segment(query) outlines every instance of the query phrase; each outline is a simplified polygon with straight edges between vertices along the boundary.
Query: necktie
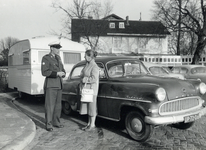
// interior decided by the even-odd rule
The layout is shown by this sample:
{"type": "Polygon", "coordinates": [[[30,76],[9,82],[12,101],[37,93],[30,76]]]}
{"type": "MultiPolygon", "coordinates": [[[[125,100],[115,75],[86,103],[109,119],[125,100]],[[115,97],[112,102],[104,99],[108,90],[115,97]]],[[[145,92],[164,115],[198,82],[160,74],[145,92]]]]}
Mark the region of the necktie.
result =
{"type": "Polygon", "coordinates": [[[58,67],[59,65],[59,60],[57,55],[55,55],[55,59],[57,60],[58,67]]]}

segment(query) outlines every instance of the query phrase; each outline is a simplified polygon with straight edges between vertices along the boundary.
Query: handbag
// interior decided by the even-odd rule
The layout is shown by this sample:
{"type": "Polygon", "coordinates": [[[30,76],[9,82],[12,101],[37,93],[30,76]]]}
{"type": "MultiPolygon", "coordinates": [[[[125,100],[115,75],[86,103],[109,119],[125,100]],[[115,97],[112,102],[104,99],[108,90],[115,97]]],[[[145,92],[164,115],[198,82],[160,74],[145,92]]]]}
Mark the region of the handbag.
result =
{"type": "Polygon", "coordinates": [[[86,80],[86,82],[83,88],[82,87],[81,96],[81,102],[93,102],[93,99],[94,91],[95,90],[86,88],[87,82],[86,80]]]}

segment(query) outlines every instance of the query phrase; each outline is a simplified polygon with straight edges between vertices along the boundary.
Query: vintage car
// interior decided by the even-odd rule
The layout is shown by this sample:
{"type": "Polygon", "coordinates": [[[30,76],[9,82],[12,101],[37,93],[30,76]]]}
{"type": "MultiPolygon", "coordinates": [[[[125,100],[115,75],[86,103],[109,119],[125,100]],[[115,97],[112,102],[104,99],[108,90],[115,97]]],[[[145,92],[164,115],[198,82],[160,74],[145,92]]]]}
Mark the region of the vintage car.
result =
{"type": "MultiPolygon", "coordinates": [[[[141,61],[131,57],[119,57],[116,56],[112,57],[100,57],[95,60],[98,65],[100,70],[99,89],[97,100],[97,104],[98,116],[107,119],[115,121],[125,121],[125,127],[129,135],[135,140],[141,142],[145,141],[151,137],[154,126],[161,125],[172,125],[175,127],[182,129],[186,129],[192,126],[196,119],[198,119],[206,113],[206,109],[204,106],[204,101],[200,96],[206,92],[206,87],[205,83],[195,80],[184,80],[173,78],[166,78],[150,75],[141,61]]],[[[80,73],[85,65],[86,61],[81,61],[73,67],[67,80],[64,81],[64,85],[62,98],[63,104],[63,111],[65,114],[69,114],[73,111],[79,111],[80,101],[81,96],[79,91],[80,77],[80,73]]]]}
{"type": "Polygon", "coordinates": [[[171,71],[167,66],[163,66],[159,64],[146,62],[143,62],[143,63],[146,67],[148,70],[148,72],[152,75],[164,77],[172,77],[181,79],[185,79],[183,75],[181,74],[179,74],[171,72],[171,71]]]}
{"type": "Polygon", "coordinates": [[[175,66],[170,70],[174,73],[183,75],[186,79],[200,79],[201,81],[206,83],[206,67],[201,65],[181,65],[179,66],[175,66]]]}

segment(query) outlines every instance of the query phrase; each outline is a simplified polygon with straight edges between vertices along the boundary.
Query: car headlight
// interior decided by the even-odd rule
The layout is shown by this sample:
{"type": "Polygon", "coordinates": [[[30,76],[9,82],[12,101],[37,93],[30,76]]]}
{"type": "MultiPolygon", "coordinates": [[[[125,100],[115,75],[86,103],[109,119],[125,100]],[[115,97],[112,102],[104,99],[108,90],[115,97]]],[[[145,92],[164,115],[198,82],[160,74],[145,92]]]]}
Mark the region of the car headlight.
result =
{"type": "Polygon", "coordinates": [[[155,93],[158,100],[161,101],[165,100],[166,96],[166,92],[165,89],[160,87],[160,88],[157,89],[155,93]]]}
{"type": "Polygon", "coordinates": [[[201,82],[199,86],[200,92],[201,94],[205,94],[206,92],[206,84],[202,82],[201,82]]]}

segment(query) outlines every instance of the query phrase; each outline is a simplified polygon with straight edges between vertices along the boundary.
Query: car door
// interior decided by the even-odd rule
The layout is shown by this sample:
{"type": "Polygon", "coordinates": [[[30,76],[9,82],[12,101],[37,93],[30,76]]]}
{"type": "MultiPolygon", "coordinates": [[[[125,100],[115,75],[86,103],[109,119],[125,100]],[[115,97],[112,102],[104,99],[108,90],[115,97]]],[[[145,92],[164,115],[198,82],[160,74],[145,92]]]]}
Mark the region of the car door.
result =
{"type": "Polygon", "coordinates": [[[84,67],[86,65],[79,65],[81,66],[76,66],[71,72],[70,76],[69,76],[68,80],[64,81],[63,94],[63,98],[67,100],[71,104],[76,104],[77,102],[77,110],[79,110],[80,104],[80,82],[81,78],[80,77],[81,71],[84,67]]]}
{"type": "Polygon", "coordinates": [[[105,117],[109,116],[108,115],[108,104],[106,99],[105,98],[105,94],[104,89],[105,91],[104,87],[107,83],[108,82],[108,78],[105,71],[105,67],[101,62],[97,62],[97,64],[99,68],[99,90],[97,98],[97,106],[98,116],[105,117]]]}

